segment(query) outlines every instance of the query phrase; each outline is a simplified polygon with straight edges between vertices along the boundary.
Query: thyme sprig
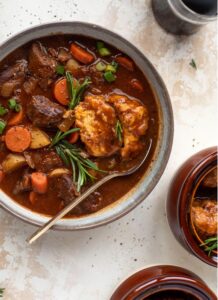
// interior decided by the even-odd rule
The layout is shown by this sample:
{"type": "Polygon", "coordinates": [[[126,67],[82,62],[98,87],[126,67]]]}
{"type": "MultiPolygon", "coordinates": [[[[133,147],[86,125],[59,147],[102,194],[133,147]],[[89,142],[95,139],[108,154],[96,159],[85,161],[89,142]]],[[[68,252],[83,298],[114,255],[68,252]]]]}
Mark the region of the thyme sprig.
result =
{"type": "Polygon", "coordinates": [[[68,91],[70,99],[69,104],[69,109],[73,109],[78,105],[85,90],[91,83],[90,79],[89,78],[85,78],[85,80],[81,83],[80,84],[77,80],[75,84],[75,80],[72,75],[69,71],[66,71],[66,76],[68,91]]]}
{"type": "Polygon", "coordinates": [[[216,237],[211,237],[213,238],[209,238],[204,241],[205,242],[200,245],[202,248],[204,245],[205,249],[204,249],[207,253],[208,251],[208,256],[211,256],[211,252],[216,249],[217,249],[218,243],[218,238],[216,237]]]}
{"type": "Polygon", "coordinates": [[[115,127],[115,132],[118,139],[121,144],[122,141],[122,135],[123,131],[122,126],[120,121],[118,120],[115,127]]]}
{"type": "Polygon", "coordinates": [[[55,149],[57,153],[61,158],[66,165],[66,166],[71,167],[72,171],[73,180],[75,183],[77,187],[77,191],[79,192],[80,191],[82,186],[86,184],[88,180],[93,180],[96,178],[87,170],[91,169],[100,172],[106,172],[104,171],[99,169],[96,164],[89,159],[83,156],[82,154],[82,150],[75,145],[70,144],[70,143],[65,140],[63,140],[56,144],[55,149]]]}

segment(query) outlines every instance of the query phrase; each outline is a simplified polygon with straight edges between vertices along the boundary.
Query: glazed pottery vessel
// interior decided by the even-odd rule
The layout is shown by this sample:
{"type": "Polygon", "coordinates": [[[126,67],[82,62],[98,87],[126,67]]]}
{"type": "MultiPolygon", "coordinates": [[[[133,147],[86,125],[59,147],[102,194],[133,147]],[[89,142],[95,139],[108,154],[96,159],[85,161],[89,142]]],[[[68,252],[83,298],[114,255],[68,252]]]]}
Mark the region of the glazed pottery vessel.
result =
{"type": "Polygon", "coordinates": [[[172,299],[176,299],[177,294],[178,299],[203,300],[215,300],[217,299],[213,292],[209,288],[204,281],[192,272],[187,270],[180,267],[169,265],[158,265],[160,266],[155,266],[144,269],[134,274],[124,281],[117,289],[112,296],[110,300],[131,300],[162,299],[160,295],[165,295],[165,299],[171,299],[170,295],[174,295],[172,299]]]}
{"type": "Polygon", "coordinates": [[[212,266],[217,266],[217,256],[215,255],[208,256],[208,255],[199,245],[190,228],[189,214],[190,212],[190,204],[192,200],[192,196],[196,186],[201,179],[204,174],[217,165],[217,147],[212,147],[203,150],[197,153],[188,159],[179,169],[172,180],[168,195],[167,204],[167,215],[169,224],[172,231],[174,235],[181,245],[191,253],[206,263],[212,266]]]}
{"type": "MultiPolygon", "coordinates": [[[[146,198],[153,189],[159,180],[166,166],[171,150],[173,134],[173,118],[171,105],[167,90],[162,80],[155,69],[145,56],[134,46],[126,40],[113,32],[92,24],[77,22],[58,22],[37,26],[22,32],[11,38],[0,46],[0,61],[15,49],[35,39],[58,34],[71,34],[84,36],[93,38],[97,40],[101,40],[115,47],[126,54],[131,57],[144,74],[150,84],[155,97],[159,114],[160,123],[159,128],[159,136],[156,148],[152,160],[145,173],[138,184],[129,192],[123,197],[115,202],[111,205],[93,214],[75,218],[66,218],[58,221],[54,229],[69,230],[74,230],[92,228],[105,224],[117,219],[130,211],[146,198]]],[[[49,217],[31,211],[26,208],[21,206],[8,196],[2,191],[0,191],[0,205],[14,215],[32,224],[41,226],[48,221],[49,217]]]]}

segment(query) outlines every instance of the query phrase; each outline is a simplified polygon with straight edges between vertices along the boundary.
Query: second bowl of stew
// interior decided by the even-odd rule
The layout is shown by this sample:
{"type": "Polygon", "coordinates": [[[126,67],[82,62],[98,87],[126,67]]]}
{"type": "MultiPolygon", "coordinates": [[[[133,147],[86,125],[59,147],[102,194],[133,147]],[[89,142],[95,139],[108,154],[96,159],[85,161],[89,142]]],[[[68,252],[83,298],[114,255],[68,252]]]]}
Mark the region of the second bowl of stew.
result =
{"type": "Polygon", "coordinates": [[[147,155],[144,165],[134,174],[125,178],[114,179],[95,192],[57,224],[55,228],[67,230],[89,228],[105,224],[125,214],[141,202],[155,186],[164,170],[171,150],[173,131],[173,119],[170,101],[164,84],[154,68],[142,53],[137,50],[134,46],[118,35],[95,25],[75,22],[47,24],[32,28],[19,34],[7,41],[1,46],[0,57],[0,205],[22,219],[37,225],[41,225],[94,183],[109,172],[123,171],[137,164],[143,156],[147,155]]]}
{"type": "Polygon", "coordinates": [[[201,150],[186,160],[177,171],[171,183],[168,195],[167,204],[167,215],[170,227],[173,233],[180,244],[192,254],[206,263],[212,266],[217,267],[218,256],[217,255],[218,212],[217,197],[217,187],[218,183],[217,176],[217,154],[218,154],[216,146],[201,150]]]}

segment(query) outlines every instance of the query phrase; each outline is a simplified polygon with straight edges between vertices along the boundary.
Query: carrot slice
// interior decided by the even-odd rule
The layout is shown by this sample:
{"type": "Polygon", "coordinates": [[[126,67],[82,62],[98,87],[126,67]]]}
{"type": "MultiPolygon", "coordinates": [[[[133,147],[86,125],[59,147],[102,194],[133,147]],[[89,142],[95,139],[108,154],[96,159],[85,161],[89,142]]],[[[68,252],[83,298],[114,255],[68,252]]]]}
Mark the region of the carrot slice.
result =
{"type": "Polygon", "coordinates": [[[21,123],[24,117],[24,110],[22,109],[17,113],[13,114],[12,118],[8,121],[8,125],[12,126],[17,125],[21,123]]]}
{"type": "Polygon", "coordinates": [[[37,193],[33,191],[32,190],[29,194],[29,201],[33,204],[35,204],[37,199],[36,200],[37,194],[37,193]]]}
{"type": "Polygon", "coordinates": [[[4,177],[4,173],[3,170],[0,170],[0,183],[2,181],[4,177]]]}
{"type": "Polygon", "coordinates": [[[54,96],[57,101],[61,104],[64,105],[68,105],[69,99],[68,89],[67,86],[67,82],[66,78],[61,78],[55,83],[54,88],[54,96]]]}
{"type": "Polygon", "coordinates": [[[5,143],[8,149],[14,152],[22,152],[27,149],[30,145],[31,141],[31,134],[28,128],[21,126],[13,126],[15,127],[11,127],[6,133],[5,138],[5,143]]]}
{"type": "Polygon", "coordinates": [[[115,61],[119,63],[122,66],[131,71],[135,70],[134,69],[134,64],[132,60],[126,57],[122,56],[117,56],[115,59],[115,61]]]}
{"type": "Polygon", "coordinates": [[[79,138],[79,132],[74,132],[70,134],[68,141],[69,143],[73,144],[77,142],[79,138]]]}
{"type": "Polygon", "coordinates": [[[95,58],[93,55],[78,45],[74,43],[72,43],[70,49],[71,52],[75,59],[76,59],[80,62],[81,62],[85,64],[89,64],[93,62],[95,58]]]}
{"type": "MultiPolygon", "coordinates": [[[[68,91],[67,82],[66,78],[61,78],[55,83],[54,88],[54,96],[57,101],[61,104],[64,105],[68,105],[69,101],[69,95],[68,91]]],[[[74,77],[73,82],[74,87],[76,87],[77,81],[74,77]]]]}
{"type": "Polygon", "coordinates": [[[35,172],[31,174],[31,178],[32,186],[34,191],[41,194],[46,193],[46,192],[48,188],[48,180],[46,174],[41,172],[35,172]]]}
{"type": "Polygon", "coordinates": [[[143,92],[144,89],[140,81],[136,79],[132,79],[130,82],[131,86],[136,89],[140,92],[143,92]]]}

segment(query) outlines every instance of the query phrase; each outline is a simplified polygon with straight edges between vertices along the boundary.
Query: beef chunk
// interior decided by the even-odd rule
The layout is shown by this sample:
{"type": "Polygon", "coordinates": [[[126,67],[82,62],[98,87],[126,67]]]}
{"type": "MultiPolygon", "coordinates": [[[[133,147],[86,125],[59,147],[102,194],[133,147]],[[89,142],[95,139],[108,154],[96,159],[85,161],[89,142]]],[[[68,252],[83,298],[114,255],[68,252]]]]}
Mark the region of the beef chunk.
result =
{"type": "Polygon", "coordinates": [[[30,152],[25,151],[25,160],[26,158],[28,164],[31,168],[35,169],[44,173],[48,173],[50,171],[63,166],[63,162],[62,161],[55,151],[47,150],[48,149],[45,149],[41,150],[37,150],[30,152]]]}
{"type": "Polygon", "coordinates": [[[50,55],[54,58],[56,59],[58,54],[56,49],[50,47],[49,49],[48,47],[48,51],[49,55],[50,55]]]}
{"type": "Polygon", "coordinates": [[[18,61],[14,64],[15,65],[9,67],[3,71],[0,75],[0,95],[7,98],[11,96],[15,90],[16,89],[20,87],[23,83],[24,82],[27,70],[27,61],[23,59],[18,61]]]}
{"type": "Polygon", "coordinates": [[[93,213],[97,211],[101,208],[102,202],[102,197],[100,193],[99,192],[95,192],[90,196],[85,200],[85,201],[81,203],[81,206],[86,213],[93,213]]]}
{"type": "Polygon", "coordinates": [[[31,94],[32,94],[35,89],[37,85],[38,81],[37,79],[33,77],[30,77],[24,82],[23,87],[26,93],[30,95],[31,94]]]}
{"type": "Polygon", "coordinates": [[[15,194],[15,195],[20,193],[30,191],[32,188],[30,175],[29,170],[25,170],[23,175],[22,176],[18,181],[15,186],[13,190],[13,194],[15,194]]]}
{"type": "Polygon", "coordinates": [[[63,200],[65,205],[69,204],[75,197],[77,195],[76,188],[73,182],[72,177],[71,175],[67,174],[63,174],[59,176],[52,177],[49,179],[50,183],[49,185],[53,192],[55,192],[56,195],[63,200]]]}
{"type": "Polygon", "coordinates": [[[58,124],[62,119],[62,117],[65,111],[63,107],[58,104],[51,101],[47,98],[43,96],[33,96],[27,108],[27,114],[30,120],[32,121],[33,125],[40,127],[45,127],[47,128],[57,126],[58,124]]]}
{"type": "Polygon", "coordinates": [[[64,48],[61,47],[59,50],[58,55],[57,59],[58,57],[58,59],[61,63],[65,63],[67,61],[72,58],[72,57],[68,49],[64,48]]]}
{"type": "Polygon", "coordinates": [[[50,78],[54,76],[56,67],[56,60],[50,55],[48,53],[45,47],[43,47],[41,43],[33,43],[31,48],[29,52],[29,69],[33,75],[36,75],[37,77],[44,78],[50,78]]]}
{"type": "Polygon", "coordinates": [[[76,126],[80,128],[80,132],[81,140],[85,143],[87,150],[89,154],[94,156],[99,157],[109,156],[119,150],[119,142],[116,135],[115,128],[117,120],[114,109],[108,104],[104,100],[104,96],[96,96],[90,95],[85,97],[85,100],[82,102],[75,108],[76,126]]]}

